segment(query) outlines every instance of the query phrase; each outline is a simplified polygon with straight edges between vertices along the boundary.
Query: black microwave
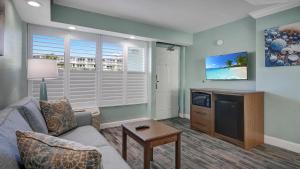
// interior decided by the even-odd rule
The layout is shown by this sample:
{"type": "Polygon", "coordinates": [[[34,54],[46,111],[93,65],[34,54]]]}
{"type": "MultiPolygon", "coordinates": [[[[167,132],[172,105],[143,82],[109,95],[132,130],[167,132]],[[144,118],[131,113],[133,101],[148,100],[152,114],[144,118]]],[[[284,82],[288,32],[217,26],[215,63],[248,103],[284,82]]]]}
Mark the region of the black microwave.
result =
{"type": "Polygon", "coordinates": [[[210,109],[211,105],[211,95],[206,93],[200,92],[192,92],[192,105],[202,106],[205,107],[209,107],[210,109]]]}

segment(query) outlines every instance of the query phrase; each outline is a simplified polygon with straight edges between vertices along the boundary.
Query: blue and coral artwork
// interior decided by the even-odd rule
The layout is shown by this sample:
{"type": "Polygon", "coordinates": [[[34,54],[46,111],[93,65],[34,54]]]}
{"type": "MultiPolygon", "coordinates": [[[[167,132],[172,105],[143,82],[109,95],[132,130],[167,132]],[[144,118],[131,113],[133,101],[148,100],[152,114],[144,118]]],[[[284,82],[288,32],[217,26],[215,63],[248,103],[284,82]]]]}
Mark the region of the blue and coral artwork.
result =
{"type": "Polygon", "coordinates": [[[293,24],[277,27],[267,29],[264,31],[265,39],[265,66],[267,67],[282,66],[289,66],[300,65],[300,23],[295,23],[293,24]]]}

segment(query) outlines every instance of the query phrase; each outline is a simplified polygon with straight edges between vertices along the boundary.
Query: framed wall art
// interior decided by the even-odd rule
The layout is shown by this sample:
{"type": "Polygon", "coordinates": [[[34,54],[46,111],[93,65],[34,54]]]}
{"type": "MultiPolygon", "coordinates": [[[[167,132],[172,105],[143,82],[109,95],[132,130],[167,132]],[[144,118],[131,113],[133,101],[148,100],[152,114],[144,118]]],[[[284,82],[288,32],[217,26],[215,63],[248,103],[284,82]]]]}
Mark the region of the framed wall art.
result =
{"type": "Polygon", "coordinates": [[[266,29],[264,32],[265,38],[265,66],[267,67],[282,66],[291,66],[300,65],[300,22],[296,23],[283,26],[266,29]]]}

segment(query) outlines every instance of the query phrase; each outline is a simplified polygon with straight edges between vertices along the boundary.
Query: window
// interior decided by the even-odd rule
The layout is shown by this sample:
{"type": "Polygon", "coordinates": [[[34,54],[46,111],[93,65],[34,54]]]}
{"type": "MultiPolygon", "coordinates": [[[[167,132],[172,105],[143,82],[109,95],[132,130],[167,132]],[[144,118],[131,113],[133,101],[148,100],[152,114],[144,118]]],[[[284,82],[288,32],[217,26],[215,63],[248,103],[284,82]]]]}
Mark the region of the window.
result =
{"type": "Polygon", "coordinates": [[[136,41],[120,39],[121,38],[102,37],[102,61],[103,69],[101,73],[101,86],[100,84],[101,102],[102,106],[107,106],[125,104],[123,105],[132,104],[147,103],[147,83],[146,62],[145,55],[146,43],[136,41]],[[104,58],[109,58],[113,60],[109,62],[104,58]]]}
{"type": "Polygon", "coordinates": [[[96,98],[97,98],[96,93],[97,88],[96,67],[96,42],[92,41],[85,40],[71,39],[70,42],[70,65],[69,88],[69,97],[71,104],[75,107],[96,107],[97,103],[96,98]]]}
{"type": "Polygon", "coordinates": [[[127,63],[128,67],[128,71],[133,72],[145,72],[145,65],[144,50],[143,48],[129,47],[128,50],[128,59],[127,63]]]}
{"type": "Polygon", "coordinates": [[[123,66],[124,58],[124,48],[121,43],[119,39],[107,37],[103,37],[101,45],[102,57],[102,65],[101,80],[100,78],[101,83],[100,88],[100,100],[101,106],[109,106],[120,105],[124,104],[124,100],[125,88],[124,83],[125,79],[124,74],[124,64],[123,66]]]}
{"type": "Polygon", "coordinates": [[[127,83],[126,88],[127,86],[126,93],[126,100],[127,104],[135,103],[139,102],[142,103],[146,102],[147,98],[147,77],[145,71],[145,53],[144,48],[136,47],[128,47],[128,52],[127,71],[128,69],[127,78],[127,83]]]}
{"type": "Polygon", "coordinates": [[[116,72],[119,71],[123,71],[123,60],[124,56],[123,53],[123,49],[121,45],[117,43],[109,42],[104,42],[102,45],[102,65],[103,71],[112,71],[116,72]]]}
{"type": "Polygon", "coordinates": [[[56,60],[57,62],[58,68],[63,69],[64,67],[64,38],[56,37],[52,36],[34,35],[33,34],[32,41],[32,47],[33,45],[32,56],[33,58],[44,59],[49,59],[56,60]]]}
{"type": "MultiPolygon", "coordinates": [[[[48,81],[47,82],[48,99],[51,100],[55,100],[59,98],[64,96],[64,63],[64,38],[56,36],[49,36],[37,34],[33,34],[32,37],[32,53],[31,57],[34,58],[45,59],[49,59],[56,60],[59,70],[59,78],[54,80],[48,81]]],[[[32,84],[30,89],[33,97],[39,98],[40,88],[40,81],[32,81],[32,84]]]]}
{"type": "MultiPolygon", "coordinates": [[[[59,78],[54,80],[47,80],[48,100],[55,100],[63,96],[69,97],[72,107],[78,108],[101,107],[123,105],[147,103],[147,59],[146,55],[147,47],[147,43],[141,41],[129,40],[122,38],[117,38],[92,34],[65,31],[36,26],[30,26],[29,29],[30,34],[28,40],[30,45],[28,51],[30,57],[36,58],[55,59],[59,68],[59,78]]],[[[40,81],[29,81],[29,95],[39,98],[40,81]]]]}

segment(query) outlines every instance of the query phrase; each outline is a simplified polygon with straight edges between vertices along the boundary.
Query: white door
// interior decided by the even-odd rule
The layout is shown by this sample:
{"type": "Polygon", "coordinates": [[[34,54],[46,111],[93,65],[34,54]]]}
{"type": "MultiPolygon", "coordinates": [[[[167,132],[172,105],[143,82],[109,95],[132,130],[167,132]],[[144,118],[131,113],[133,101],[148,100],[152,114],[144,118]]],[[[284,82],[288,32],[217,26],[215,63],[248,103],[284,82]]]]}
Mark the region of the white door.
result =
{"type": "Polygon", "coordinates": [[[175,117],[178,117],[178,108],[179,110],[178,102],[179,80],[179,55],[180,51],[179,47],[174,47],[174,52],[161,47],[157,47],[156,50],[156,109],[155,120],[164,119],[175,117]]]}

